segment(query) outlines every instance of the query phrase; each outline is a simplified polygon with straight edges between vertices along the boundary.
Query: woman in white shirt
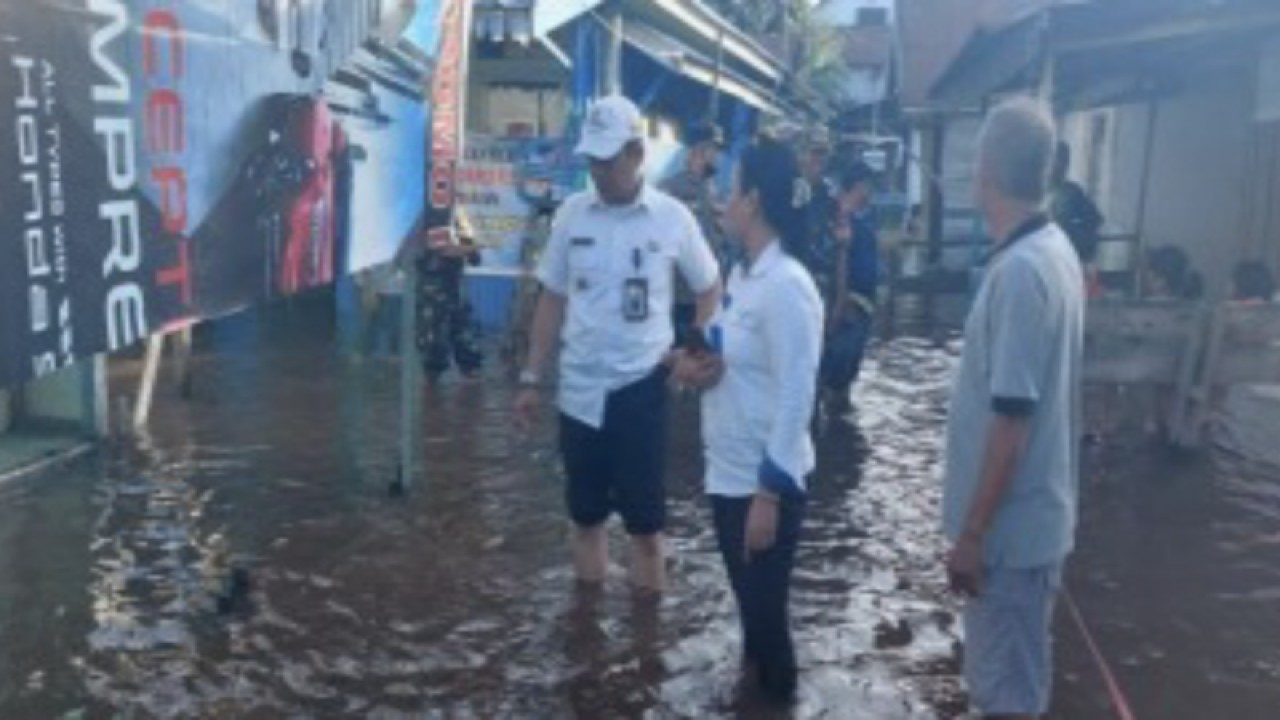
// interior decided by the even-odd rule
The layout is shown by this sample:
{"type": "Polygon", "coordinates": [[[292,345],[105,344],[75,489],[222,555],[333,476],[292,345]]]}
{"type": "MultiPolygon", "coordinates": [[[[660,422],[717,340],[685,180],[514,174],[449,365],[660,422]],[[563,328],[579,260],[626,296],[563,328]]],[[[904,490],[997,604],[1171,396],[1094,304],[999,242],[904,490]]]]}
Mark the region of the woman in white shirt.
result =
{"type": "Polygon", "coordinates": [[[674,372],[679,383],[703,390],[703,433],[707,468],[706,491],[711,500],[718,542],[742,619],[744,671],[772,702],[789,703],[795,698],[797,668],[787,612],[790,579],[803,516],[807,477],[816,464],[809,428],[814,406],[824,321],[822,301],[813,280],[797,257],[804,257],[809,189],[800,177],[795,156],[785,145],[764,139],[747,150],[741,161],[725,222],[730,235],[741,245],[746,259],[731,272],[722,307],[705,330],[706,342],[678,353],[674,372]]]}

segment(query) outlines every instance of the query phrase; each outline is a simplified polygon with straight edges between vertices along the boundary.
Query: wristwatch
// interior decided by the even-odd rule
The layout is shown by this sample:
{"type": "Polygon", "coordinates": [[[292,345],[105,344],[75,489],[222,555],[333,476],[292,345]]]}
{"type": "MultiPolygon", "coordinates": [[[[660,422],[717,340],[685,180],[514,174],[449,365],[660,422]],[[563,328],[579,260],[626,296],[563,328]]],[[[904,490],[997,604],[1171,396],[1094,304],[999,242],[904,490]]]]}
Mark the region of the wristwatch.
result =
{"type": "Polygon", "coordinates": [[[518,381],[520,386],[526,388],[531,388],[536,389],[541,387],[541,377],[539,373],[529,369],[524,369],[519,375],[518,381]]]}

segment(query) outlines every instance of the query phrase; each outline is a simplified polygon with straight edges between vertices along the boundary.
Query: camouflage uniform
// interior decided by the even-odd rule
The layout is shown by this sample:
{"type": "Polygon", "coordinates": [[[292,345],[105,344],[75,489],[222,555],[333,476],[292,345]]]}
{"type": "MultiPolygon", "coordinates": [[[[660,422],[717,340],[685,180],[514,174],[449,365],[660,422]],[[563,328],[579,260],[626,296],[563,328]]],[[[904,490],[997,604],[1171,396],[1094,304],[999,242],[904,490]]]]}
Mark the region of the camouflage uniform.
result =
{"type": "MultiPolygon", "coordinates": [[[[695,217],[706,240],[714,253],[721,271],[721,277],[726,277],[731,260],[728,245],[720,226],[713,197],[711,180],[699,177],[687,169],[665,180],[661,186],[662,190],[683,203],[695,217]]],[[[696,297],[682,277],[677,276],[673,319],[678,343],[683,343],[688,331],[696,321],[696,297]]]]}
{"type": "Polygon", "coordinates": [[[864,215],[853,220],[853,235],[842,264],[842,252],[832,232],[827,233],[827,239],[816,255],[820,270],[815,273],[815,278],[822,289],[827,303],[829,316],[837,310],[832,303],[841,303],[843,310],[842,320],[828,328],[822,364],[823,386],[838,396],[837,402],[843,405],[859,375],[865,354],[865,348],[872,334],[879,269],[878,239],[875,226],[870,217],[864,215]],[[846,275],[846,294],[844,298],[836,297],[841,272],[846,275]]]}
{"type": "MultiPolygon", "coordinates": [[[[448,370],[454,362],[464,375],[472,375],[480,370],[484,359],[472,321],[471,308],[463,293],[464,269],[469,260],[444,256],[427,249],[418,260],[418,286],[416,294],[417,316],[417,341],[425,372],[430,378],[437,378],[448,370]]],[[[474,264],[479,262],[477,257],[470,260],[474,264]]]]}
{"type": "Polygon", "coordinates": [[[660,188],[686,205],[697,220],[704,236],[721,264],[722,272],[725,267],[728,247],[717,216],[711,180],[697,177],[687,169],[667,179],[660,188]]]}
{"type": "Polygon", "coordinates": [[[811,188],[811,199],[807,208],[809,233],[804,250],[807,256],[801,259],[812,274],[821,294],[828,303],[834,290],[832,275],[834,264],[834,241],[831,237],[832,224],[836,213],[835,191],[829,181],[824,178],[816,186],[811,188]]]}
{"type": "Polygon", "coordinates": [[[549,208],[542,211],[536,211],[530,216],[521,247],[520,260],[521,276],[517,284],[511,312],[507,337],[503,352],[506,359],[517,369],[528,355],[532,327],[541,290],[541,286],[536,277],[536,271],[548,240],[553,213],[549,208]]]}

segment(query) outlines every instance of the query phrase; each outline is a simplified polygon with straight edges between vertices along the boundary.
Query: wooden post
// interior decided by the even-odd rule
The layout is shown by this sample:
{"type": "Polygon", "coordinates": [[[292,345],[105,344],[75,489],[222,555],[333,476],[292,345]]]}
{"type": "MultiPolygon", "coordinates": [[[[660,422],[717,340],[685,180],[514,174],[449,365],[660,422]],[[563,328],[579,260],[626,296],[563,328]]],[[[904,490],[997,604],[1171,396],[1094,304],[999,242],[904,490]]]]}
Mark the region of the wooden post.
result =
{"type": "Polygon", "coordinates": [[[927,259],[930,265],[938,264],[942,259],[942,246],[945,229],[945,209],[946,201],[942,184],[942,178],[946,128],[946,122],[943,117],[937,116],[932,119],[924,136],[922,151],[925,160],[921,167],[927,186],[923,207],[924,217],[923,223],[925,227],[928,244],[927,259]]]}
{"type": "Polygon", "coordinates": [[[609,23],[609,33],[607,49],[604,65],[604,75],[603,82],[606,95],[616,95],[622,93],[622,63],[624,24],[621,8],[617,3],[613,3],[610,7],[606,16],[609,23]]]}
{"type": "Polygon", "coordinates": [[[406,264],[402,294],[400,353],[401,357],[400,378],[400,405],[398,474],[391,486],[393,495],[407,491],[410,486],[416,483],[419,472],[419,457],[421,434],[422,368],[416,335],[417,321],[420,310],[417,306],[417,289],[420,281],[418,263],[411,261],[406,264]]]}
{"type": "MultiPolygon", "coordinates": [[[[106,355],[98,354],[87,360],[82,376],[82,401],[84,408],[82,427],[86,435],[96,438],[106,437],[110,432],[106,369],[106,355]]],[[[0,427],[2,433],[4,427],[0,427]]]]}
{"type": "Polygon", "coordinates": [[[141,430],[146,427],[148,422],[153,400],[156,381],[165,343],[165,335],[158,333],[148,338],[144,364],[137,398],[133,414],[133,430],[141,430]]]}
{"type": "MultiPolygon", "coordinates": [[[[1201,379],[1196,375],[1202,365],[1201,360],[1216,353],[1221,341],[1220,314],[1207,308],[1200,313],[1179,360],[1179,374],[1171,417],[1165,418],[1173,441],[1178,447],[1189,448],[1198,446],[1200,435],[1198,425],[1203,419],[1204,404],[1209,400],[1209,391],[1201,392],[1201,379]]],[[[1208,366],[1209,360],[1202,364],[1208,366]]]]}
{"type": "Polygon", "coordinates": [[[177,388],[180,396],[184,399],[190,399],[193,391],[193,378],[190,365],[193,351],[193,325],[188,325],[174,333],[176,343],[173,348],[175,364],[177,388]]]}
{"type": "Polygon", "coordinates": [[[405,274],[402,288],[400,405],[398,476],[388,486],[392,495],[403,494],[417,478],[420,443],[421,387],[421,366],[415,337],[420,315],[418,301],[426,302],[419,291],[421,270],[418,261],[424,239],[428,244],[456,242],[457,167],[464,159],[466,86],[472,3],[468,0],[447,0],[443,4],[442,42],[431,90],[433,108],[432,131],[437,140],[445,136],[451,141],[434,143],[426,160],[427,185],[426,212],[423,225],[406,238],[397,259],[403,262],[405,274]]]}
{"type": "Polygon", "coordinates": [[[1142,296],[1142,270],[1148,246],[1148,239],[1146,233],[1146,214],[1149,201],[1155,137],[1158,127],[1158,106],[1155,100],[1149,100],[1148,105],[1148,120],[1146,133],[1142,173],[1140,181],[1136,225],[1136,238],[1135,256],[1132,263],[1134,271],[1133,286],[1133,297],[1142,296]]]}
{"type": "MultiPolygon", "coordinates": [[[[931,269],[938,268],[943,258],[943,243],[945,231],[945,218],[946,200],[942,183],[946,120],[944,115],[932,115],[922,129],[922,147],[917,163],[922,177],[923,188],[921,224],[924,230],[925,254],[924,272],[928,273],[931,269]]],[[[924,325],[927,329],[932,327],[935,303],[934,292],[928,291],[920,295],[924,325]]]]}
{"type": "Polygon", "coordinates": [[[721,95],[721,87],[724,59],[724,46],[725,32],[722,27],[717,34],[717,52],[707,120],[718,125],[721,95]]]}

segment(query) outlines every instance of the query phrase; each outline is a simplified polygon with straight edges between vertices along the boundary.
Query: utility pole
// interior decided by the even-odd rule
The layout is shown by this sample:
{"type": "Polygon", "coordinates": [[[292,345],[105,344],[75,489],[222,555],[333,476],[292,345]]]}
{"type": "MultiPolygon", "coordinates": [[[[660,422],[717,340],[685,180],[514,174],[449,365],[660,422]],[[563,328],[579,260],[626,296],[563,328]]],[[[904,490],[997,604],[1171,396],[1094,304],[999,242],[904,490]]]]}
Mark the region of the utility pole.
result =
{"type": "Polygon", "coordinates": [[[621,7],[621,3],[615,1],[610,3],[604,16],[608,25],[608,42],[604,68],[603,86],[606,95],[622,94],[622,57],[624,37],[624,24],[621,7]]]}
{"type": "Polygon", "coordinates": [[[714,124],[719,117],[721,93],[721,84],[723,72],[724,60],[725,30],[720,27],[717,37],[717,49],[715,66],[708,113],[708,120],[714,124]]]}
{"type": "Polygon", "coordinates": [[[421,244],[425,238],[428,244],[452,242],[455,223],[457,168],[463,158],[465,127],[466,77],[471,44],[472,0],[444,0],[441,10],[441,44],[430,90],[433,113],[431,121],[432,141],[427,160],[425,211],[422,235],[406,240],[414,246],[405,249],[405,277],[402,299],[401,338],[400,412],[398,447],[398,474],[388,486],[391,496],[402,496],[419,479],[421,461],[422,401],[423,374],[417,346],[417,331],[421,316],[421,305],[430,300],[422,294],[421,244]]]}

